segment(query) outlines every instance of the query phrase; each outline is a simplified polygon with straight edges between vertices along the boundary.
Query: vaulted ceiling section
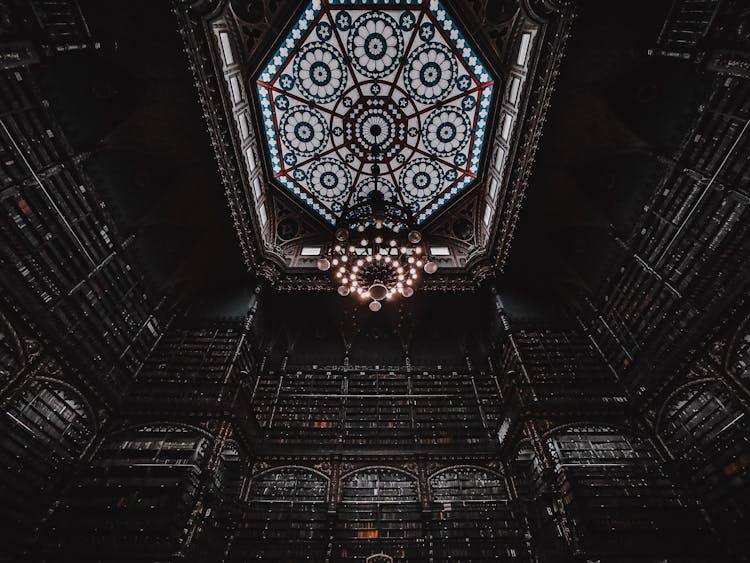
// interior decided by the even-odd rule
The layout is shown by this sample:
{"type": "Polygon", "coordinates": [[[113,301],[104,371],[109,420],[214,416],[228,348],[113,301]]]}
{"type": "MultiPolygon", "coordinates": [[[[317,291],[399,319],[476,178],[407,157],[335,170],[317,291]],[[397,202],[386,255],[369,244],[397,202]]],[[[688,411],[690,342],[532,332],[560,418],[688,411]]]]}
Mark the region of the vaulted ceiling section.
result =
{"type": "Polygon", "coordinates": [[[573,12],[552,2],[477,1],[471,10],[456,10],[448,0],[317,0],[276,2],[203,2],[178,14],[226,191],[248,270],[263,276],[282,289],[331,289],[327,276],[315,270],[315,263],[343,212],[375,190],[411,211],[440,267],[440,274],[431,278],[426,289],[463,290],[503,271],[573,12]]]}

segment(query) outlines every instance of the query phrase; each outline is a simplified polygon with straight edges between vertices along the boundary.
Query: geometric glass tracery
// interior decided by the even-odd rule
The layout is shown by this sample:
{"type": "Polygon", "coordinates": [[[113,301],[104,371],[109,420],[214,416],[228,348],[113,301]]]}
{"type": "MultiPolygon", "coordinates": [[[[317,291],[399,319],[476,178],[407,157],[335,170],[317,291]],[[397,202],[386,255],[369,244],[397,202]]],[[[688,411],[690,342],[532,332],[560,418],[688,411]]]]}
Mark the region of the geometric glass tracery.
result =
{"type": "Polygon", "coordinates": [[[494,80],[438,0],[313,0],[258,76],[257,85],[274,179],[332,225],[346,207],[362,201],[373,189],[382,192],[386,199],[409,208],[420,224],[477,179],[494,84],[494,80]]]}

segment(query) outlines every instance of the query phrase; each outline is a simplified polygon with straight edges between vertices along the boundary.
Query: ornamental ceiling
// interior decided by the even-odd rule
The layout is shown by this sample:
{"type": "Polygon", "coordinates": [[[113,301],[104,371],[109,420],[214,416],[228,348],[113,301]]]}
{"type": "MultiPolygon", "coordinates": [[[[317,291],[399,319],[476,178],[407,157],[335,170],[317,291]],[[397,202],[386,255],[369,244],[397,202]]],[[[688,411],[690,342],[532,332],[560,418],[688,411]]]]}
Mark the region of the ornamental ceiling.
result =
{"type": "Polygon", "coordinates": [[[483,279],[503,272],[575,9],[563,0],[186,0],[178,4],[177,13],[247,269],[283,289],[331,290],[330,278],[316,270],[317,258],[333,237],[333,227],[343,212],[375,190],[411,211],[440,270],[425,284],[425,289],[472,289],[483,279]]]}
{"type": "Polygon", "coordinates": [[[312,0],[260,74],[257,85],[273,178],[329,223],[334,224],[345,207],[361,202],[373,189],[382,192],[387,199],[410,209],[417,223],[422,223],[477,179],[493,89],[493,78],[440,3],[403,0],[369,3],[358,0],[312,0]]]}

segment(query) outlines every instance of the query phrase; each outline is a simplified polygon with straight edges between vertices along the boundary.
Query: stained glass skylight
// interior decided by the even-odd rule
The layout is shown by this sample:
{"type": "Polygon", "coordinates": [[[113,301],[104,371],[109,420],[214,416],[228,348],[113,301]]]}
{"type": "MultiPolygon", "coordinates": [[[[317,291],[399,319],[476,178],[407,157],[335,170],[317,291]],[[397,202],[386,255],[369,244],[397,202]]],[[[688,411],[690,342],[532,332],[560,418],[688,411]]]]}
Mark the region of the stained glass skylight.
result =
{"type": "Polygon", "coordinates": [[[440,2],[427,0],[312,0],[258,78],[257,84],[274,178],[332,225],[346,207],[360,201],[376,188],[388,199],[411,209],[420,224],[472,183],[477,177],[494,84],[493,79],[440,2]]]}

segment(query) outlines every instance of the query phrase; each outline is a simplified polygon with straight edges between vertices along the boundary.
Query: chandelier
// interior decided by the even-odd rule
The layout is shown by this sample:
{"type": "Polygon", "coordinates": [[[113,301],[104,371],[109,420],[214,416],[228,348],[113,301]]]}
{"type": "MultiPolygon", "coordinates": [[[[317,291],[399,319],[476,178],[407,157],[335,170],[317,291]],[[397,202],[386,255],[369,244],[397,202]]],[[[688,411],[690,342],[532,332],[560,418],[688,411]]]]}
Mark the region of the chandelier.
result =
{"type": "Polygon", "coordinates": [[[405,207],[390,201],[378,190],[376,181],[374,189],[361,201],[345,209],[335,231],[334,240],[318,263],[320,271],[330,271],[341,296],[353,295],[369,302],[370,311],[379,311],[382,307],[382,302],[397,297],[411,297],[423,271],[428,274],[436,273],[438,267],[422,243],[422,235],[414,226],[412,215],[405,207]]]}

